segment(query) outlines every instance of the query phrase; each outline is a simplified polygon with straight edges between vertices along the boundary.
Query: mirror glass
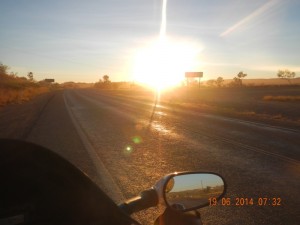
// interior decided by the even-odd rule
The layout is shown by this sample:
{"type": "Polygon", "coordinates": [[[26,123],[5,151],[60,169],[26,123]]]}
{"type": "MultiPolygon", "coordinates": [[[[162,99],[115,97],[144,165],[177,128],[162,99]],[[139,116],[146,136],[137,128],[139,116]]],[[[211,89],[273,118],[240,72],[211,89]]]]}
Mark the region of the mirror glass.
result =
{"type": "Polygon", "coordinates": [[[224,190],[224,183],[221,177],[217,175],[213,174],[203,173],[197,174],[188,174],[178,175],[170,178],[165,186],[165,190],[164,191],[165,195],[165,199],[168,205],[173,208],[179,210],[188,210],[193,208],[197,208],[205,205],[209,203],[209,198],[218,198],[223,194],[224,190]]]}

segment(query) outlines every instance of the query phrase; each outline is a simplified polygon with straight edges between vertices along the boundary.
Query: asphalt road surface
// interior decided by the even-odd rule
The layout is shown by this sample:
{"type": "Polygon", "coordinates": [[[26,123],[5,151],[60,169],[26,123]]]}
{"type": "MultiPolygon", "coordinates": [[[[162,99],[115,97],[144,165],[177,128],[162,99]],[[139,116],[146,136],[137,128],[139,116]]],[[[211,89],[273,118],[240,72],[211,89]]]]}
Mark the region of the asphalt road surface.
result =
{"type": "MultiPolygon", "coordinates": [[[[211,171],[221,174],[226,180],[228,188],[225,198],[216,206],[209,206],[200,210],[204,224],[300,224],[300,202],[299,198],[300,182],[300,131],[207,114],[203,114],[158,103],[144,102],[135,98],[129,98],[89,89],[60,91],[41,96],[28,103],[8,106],[0,110],[0,137],[23,139],[42,145],[51,149],[69,160],[87,174],[118,203],[123,200],[134,196],[143,190],[150,187],[160,178],[168,173],[176,171],[211,171]],[[249,203],[253,198],[253,205],[249,203]]],[[[135,217],[144,224],[151,224],[158,215],[159,210],[151,209],[140,213],[135,217]]]]}

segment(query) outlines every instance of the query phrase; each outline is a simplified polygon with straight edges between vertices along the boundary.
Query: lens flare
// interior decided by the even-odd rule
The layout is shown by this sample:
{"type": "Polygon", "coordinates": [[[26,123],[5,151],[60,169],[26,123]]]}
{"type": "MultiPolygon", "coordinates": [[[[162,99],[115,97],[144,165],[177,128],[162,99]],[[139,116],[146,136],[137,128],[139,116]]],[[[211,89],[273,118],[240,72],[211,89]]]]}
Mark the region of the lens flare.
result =
{"type": "Polygon", "coordinates": [[[141,137],[137,136],[133,137],[132,141],[136,144],[140,144],[142,141],[141,137]]]}
{"type": "Polygon", "coordinates": [[[166,32],[166,22],[167,6],[167,0],[163,0],[162,11],[162,19],[160,31],[160,38],[161,40],[165,38],[166,32]]]}

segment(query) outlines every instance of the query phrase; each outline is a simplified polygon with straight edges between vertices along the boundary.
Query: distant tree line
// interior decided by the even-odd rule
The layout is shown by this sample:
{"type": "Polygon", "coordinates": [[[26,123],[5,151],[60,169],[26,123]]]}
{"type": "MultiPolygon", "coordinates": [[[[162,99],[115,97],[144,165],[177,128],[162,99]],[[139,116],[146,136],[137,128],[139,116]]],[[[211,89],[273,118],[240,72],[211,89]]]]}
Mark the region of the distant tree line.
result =
{"type": "MultiPolygon", "coordinates": [[[[0,64],[0,87],[8,89],[23,89],[29,87],[44,87],[46,86],[52,89],[58,88],[60,86],[56,83],[53,83],[47,82],[47,79],[38,82],[34,79],[34,75],[33,72],[28,72],[27,76],[26,77],[24,76],[20,77],[17,73],[13,72],[9,72],[9,68],[8,66],[1,63],[0,64]]],[[[48,79],[51,80],[53,79],[48,79]]]]}
{"type": "Polygon", "coordinates": [[[16,89],[20,89],[28,87],[33,87],[37,86],[33,77],[33,73],[31,72],[28,73],[27,77],[18,77],[16,72],[8,72],[9,68],[8,66],[1,63],[0,64],[0,87],[5,88],[16,89]]]}
{"type": "Polygon", "coordinates": [[[218,78],[214,80],[215,79],[208,80],[206,83],[207,86],[212,87],[216,86],[218,87],[222,87],[224,85],[224,81],[223,77],[218,77],[218,78]]]}
{"type": "MultiPolygon", "coordinates": [[[[244,86],[243,81],[243,79],[248,75],[241,71],[232,79],[232,81],[225,86],[230,87],[242,87],[244,86]]],[[[286,80],[289,84],[292,84],[292,80],[296,77],[296,73],[288,70],[289,69],[284,69],[286,70],[280,70],[278,71],[277,76],[278,78],[286,80]]],[[[206,82],[206,86],[211,87],[224,87],[224,79],[221,77],[216,78],[218,79],[211,79],[207,81],[206,82]]]]}
{"type": "Polygon", "coordinates": [[[129,82],[112,82],[110,79],[109,75],[105,75],[100,79],[99,80],[99,81],[94,84],[94,87],[100,89],[118,89],[123,86],[130,87],[132,87],[133,84],[130,84],[129,86],[129,82]]]}
{"type": "Polygon", "coordinates": [[[33,98],[34,96],[57,89],[59,84],[52,84],[40,82],[36,82],[34,78],[33,72],[29,72],[26,77],[21,77],[17,76],[17,73],[12,72],[8,73],[9,67],[1,63],[0,64],[0,106],[2,106],[13,103],[21,103],[29,100],[33,98]]]}
{"type": "MultiPolygon", "coordinates": [[[[243,86],[243,82],[241,81],[248,75],[240,71],[233,79],[228,85],[230,87],[241,87],[243,86]]],[[[223,87],[224,85],[224,81],[223,77],[219,77],[216,79],[212,79],[207,81],[206,84],[207,86],[212,87],[223,87]]]]}

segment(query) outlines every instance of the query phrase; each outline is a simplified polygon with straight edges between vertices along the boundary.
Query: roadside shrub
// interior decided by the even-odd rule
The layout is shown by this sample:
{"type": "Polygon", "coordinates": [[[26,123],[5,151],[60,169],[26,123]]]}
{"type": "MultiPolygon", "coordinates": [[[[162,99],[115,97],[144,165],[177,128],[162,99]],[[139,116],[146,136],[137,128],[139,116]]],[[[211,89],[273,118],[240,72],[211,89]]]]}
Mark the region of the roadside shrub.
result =
{"type": "Polygon", "coordinates": [[[21,103],[21,102],[30,100],[31,98],[35,96],[49,91],[50,89],[49,87],[42,84],[36,83],[32,80],[30,80],[25,77],[18,77],[16,73],[11,72],[13,73],[8,74],[8,66],[4,65],[0,62],[0,106],[3,106],[7,104],[16,103],[21,103]]]}

